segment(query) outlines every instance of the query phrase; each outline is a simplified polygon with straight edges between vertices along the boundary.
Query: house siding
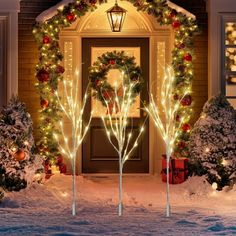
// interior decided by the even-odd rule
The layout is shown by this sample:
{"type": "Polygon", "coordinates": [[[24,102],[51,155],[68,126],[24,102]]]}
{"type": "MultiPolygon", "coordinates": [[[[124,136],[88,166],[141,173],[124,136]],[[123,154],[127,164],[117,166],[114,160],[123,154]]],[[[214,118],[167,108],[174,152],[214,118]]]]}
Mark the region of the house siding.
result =
{"type": "MultiPolygon", "coordinates": [[[[36,80],[35,77],[35,66],[38,61],[38,52],[37,45],[32,34],[32,28],[36,18],[40,13],[59,2],[58,0],[21,0],[21,8],[19,16],[19,88],[19,98],[24,102],[25,102],[34,122],[35,129],[37,126],[39,115],[38,116],[39,104],[39,99],[34,86],[36,80]]],[[[203,106],[206,101],[208,96],[207,91],[208,86],[207,77],[207,39],[207,20],[206,5],[204,0],[193,0],[189,1],[183,0],[174,0],[171,2],[183,7],[187,10],[196,15],[202,33],[195,38],[195,59],[194,63],[195,73],[195,77],[193,83],[193,97],[194,101],[193,108],[193,113],[192,124],[198,118],[203,106]]],[[[35,132],[36,138],[37,136],[37,132],[35,132]]]]}
{"type": "Polygon", "coordinates": [[[38,48],[32,33],[33,26],[35,22],[36,17],[42,12],[59,2],[58,0],[23,0],[20,2],[19,25],[19,38],[18,51],[19,55],[18,57],[19,65],[18,63],[19,73],[18,94],[21,101],[25,102],[28,110],[32,117],[34,124],[35,135],[37,136],[36,128],[38,123],[38,117],[39,119],[38,111],[40,107],[39,104],[39,98],[36,92],[34,85],[36,81],[35,76],[35,67],[38,60],[38,48]]]}

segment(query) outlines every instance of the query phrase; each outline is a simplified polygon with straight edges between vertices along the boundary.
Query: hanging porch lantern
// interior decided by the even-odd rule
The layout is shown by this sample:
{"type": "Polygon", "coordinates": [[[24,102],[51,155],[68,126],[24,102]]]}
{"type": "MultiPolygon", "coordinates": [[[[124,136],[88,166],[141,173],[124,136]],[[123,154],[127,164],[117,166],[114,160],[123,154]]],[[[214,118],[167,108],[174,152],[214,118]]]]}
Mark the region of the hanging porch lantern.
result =
{"type": "Polygon", "coordinates": [[[119,5],[118,7],[117,1],[116,1],[114,6],[106,11],[107,15],[111,28],[112,32],[120,32],[122,28],[124,22],[125,16],[127,11],[121,7],[119,5]]]}

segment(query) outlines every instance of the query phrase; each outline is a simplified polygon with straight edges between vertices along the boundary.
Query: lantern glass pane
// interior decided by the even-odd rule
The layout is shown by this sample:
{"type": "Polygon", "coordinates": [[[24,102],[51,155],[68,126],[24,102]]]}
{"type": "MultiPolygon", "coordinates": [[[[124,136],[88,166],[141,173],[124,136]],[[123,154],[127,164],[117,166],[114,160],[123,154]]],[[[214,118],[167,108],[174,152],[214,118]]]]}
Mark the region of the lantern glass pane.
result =
{"type": "Polygon", "coordinates": [[[111,14],[111,18],[113,25],[113,31],[120,31],[121,27],[122,19],[122,12],[114,12],[112,13],[111,14]]]}

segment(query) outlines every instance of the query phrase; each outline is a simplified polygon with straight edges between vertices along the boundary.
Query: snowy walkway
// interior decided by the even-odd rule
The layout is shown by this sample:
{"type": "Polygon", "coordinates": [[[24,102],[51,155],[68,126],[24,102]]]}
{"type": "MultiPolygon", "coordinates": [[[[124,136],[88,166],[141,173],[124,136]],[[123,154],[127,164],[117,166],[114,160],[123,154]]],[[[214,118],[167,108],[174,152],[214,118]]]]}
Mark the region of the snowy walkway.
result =
{"type": "Polygon", "coordinates": [[[129,176],[124,178],[124,200],[125,208],[123,217],[117,217],[117,176],[112,176],[108,178],[84,177],[78,177],[78,216],[74,217],[71,216],[71,200],[70,196],[71,186],[71,176],[63,176],[59,175],[52,178],[43,185],[35,185],[28,189],[17,193],[10,193],[3,203],[0,204],[0,235],[117,235],[156,235],[172,235],[176,236],[183,235],[236,235],[236,189],[230,191],[214,192],[210,186],[198,177],[192,178],[183,184],[171,186],[172,214],[170,218],[165,218],[165,184],[161,182],[157,176],[147,176],[139,177],[129,176]]]}

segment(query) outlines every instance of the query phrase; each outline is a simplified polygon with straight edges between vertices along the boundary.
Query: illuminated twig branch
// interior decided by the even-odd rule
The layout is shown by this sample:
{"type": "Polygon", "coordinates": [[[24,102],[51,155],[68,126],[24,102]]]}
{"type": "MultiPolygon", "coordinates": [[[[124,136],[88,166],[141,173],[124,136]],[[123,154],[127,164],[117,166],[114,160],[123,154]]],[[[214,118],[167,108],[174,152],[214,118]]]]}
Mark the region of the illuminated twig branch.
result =
{"type": "Polygon", "coordinates": [[[73,172],[73,195],[72,214],[76,216],[76,177],[75,179],[76,173],[76,162],[77,152],[89,128],[91,122],[92,116],[92,111],[89,120],[86,126],[84,125],[83,118],[84,111],[88,96],[88,88],[86,91],[82,102],[79,102],[78,97],[78,87],[79,73],[80,72],[76,71],[76,75],[74,81],[70,81],[66,80],[63,81],[63,92],[66,99],[65,103],[62,102],[57,91],[56,90],[55,94],[58,100],[59,105],[65,115],[69,119],[71,126],[71,132],[72,142],[70,145],[68,142],[68,138],[65,133],[62,121],[59,122],[61,132],[64,143],[62,145],[59,141],[59,138],[57,134],[54,134],[54,136],[58,142],[61,152],[71,159],[73,172]],[[72,83],[75,82],[75,84],[72,83]]]}
{"type": "Polygon", "coordinates": [[[183,117],[177,120],[177,113],[181,106],[181,102],[186,95],[190,93],[190,90],[185,90],[180,99],[176,100],[176,102],[173,98],[175,77],[173,69],[169,67],[165,72],[165,74],[162,85],[161,94],[161,107],[164,113],[164,120],[161,116],[161,112],[159,107],[154,99],[152,93],[150,96],[150,102],[149,107],[144,108],[150,116],[154,122],[156,127],[158,128],[166,146],[167,164],[167,216],[171,215],[170,214],[169,191],[169,163],[171,154],[172,154],[175,141],[177,138],[184,121],[183,117]]]}
{"type": "Polygon", "coordinates": [[[128,132],[127,128],[128,124],[129,117],[129,113],[131,106],[133,103],[132,93],[133,89],[137,82],[131,82],[127,85],[122,82],[122,87],[123,93],[120,97],[117,92],[117,83],[115,86],[114,96],[108,100],[103,97],[108,111],[106,117],[102,116],[102,120],[105,128],[108,139],[111,144],[119,155],[119,172],[120,176],[119,181],[119,210],[118,212],[120,217],[122,214],[122,177],[123,167],[125,163],[130,157],[134,149],[138,146],[138,142],[140,137],[144,130],[144,127],[142,126],[138,135],[133,142],[132,135],[132,124],[131,127],[131,131],[128,132]],[[109,104],[113,104],[112,111],[110,108],[109,104]],[[115,137],[113,142],[112,137],[115,137]]]}

